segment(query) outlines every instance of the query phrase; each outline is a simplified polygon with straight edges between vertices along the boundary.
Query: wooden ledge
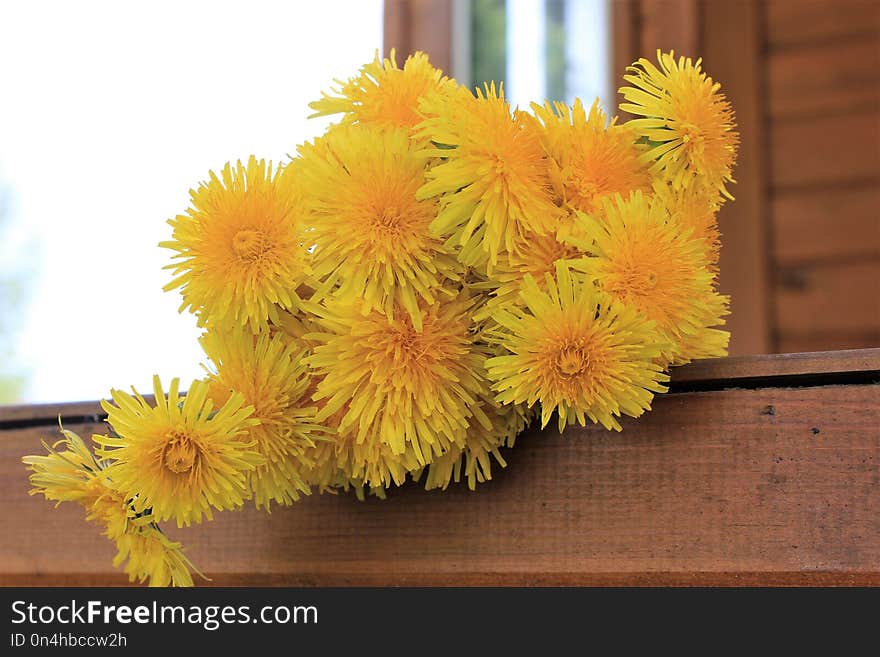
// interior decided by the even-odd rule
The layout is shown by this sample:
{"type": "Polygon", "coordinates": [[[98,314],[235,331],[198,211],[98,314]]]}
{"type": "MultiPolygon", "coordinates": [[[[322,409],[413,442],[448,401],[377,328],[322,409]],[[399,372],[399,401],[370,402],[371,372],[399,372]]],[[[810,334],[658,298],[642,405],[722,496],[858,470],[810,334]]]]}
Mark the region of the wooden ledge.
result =
{"type": "MultiPolygon", "coordinates": [[[[315,495],[268,515],[249,507],[238,513],[219,513],[215,521],[186,530],[168,529],[216,585],[880,585],[880,384],[880,349],[728,359],[693,364],[674,371],[676,393],[657,397],[653,411],[636,420],[625,419],[622,434],[596,427],[528,430],[505,455],[509,467],[493,469],[493,480],[472,492],[461,485],[430,494],[414,484],[390,491],[388,501],[369,498],[363,503],[347,495],[315,495]]],[[[52,504],[26,494],[29,484],[20,456],[41,451],[40,440],[55,438],[58,413],[68,427],[84,436],[103,429],[96,403],[0,409],[0,492],[3,496],[0,541],[0,585],[123,585],[126,579],[110,566],[114,549],[76,506],[52,504]]]]}

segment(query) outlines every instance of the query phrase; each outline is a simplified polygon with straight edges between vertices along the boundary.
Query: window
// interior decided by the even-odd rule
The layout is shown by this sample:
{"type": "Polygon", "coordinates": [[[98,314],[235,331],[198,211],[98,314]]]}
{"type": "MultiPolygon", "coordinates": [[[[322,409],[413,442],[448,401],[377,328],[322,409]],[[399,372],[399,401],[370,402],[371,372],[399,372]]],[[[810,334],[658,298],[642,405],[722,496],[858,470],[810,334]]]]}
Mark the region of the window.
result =
{"type": "Polygon", "coordinates": [[[609,0],[470,0],[453,6],[466,17],[454,19],[453,43],[458,55],[453,57],[458,79],[480,85],[487,81],[504,81],[506,95],[513,105],[526,106],[533,101],[541,102],[545,99],[571,102],[578,96],[588,105],[598,96],[605,108],[613,113],[615,106],[611,85],[609,0]]]}

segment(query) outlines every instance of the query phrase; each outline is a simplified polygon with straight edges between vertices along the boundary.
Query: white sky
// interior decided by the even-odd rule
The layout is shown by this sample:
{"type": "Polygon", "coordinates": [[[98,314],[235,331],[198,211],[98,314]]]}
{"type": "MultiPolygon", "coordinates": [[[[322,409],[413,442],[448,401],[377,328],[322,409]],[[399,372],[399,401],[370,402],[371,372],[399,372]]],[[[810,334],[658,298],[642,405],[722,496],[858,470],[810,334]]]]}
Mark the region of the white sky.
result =
{"type": "MultiPolygon", "coordinates": [[[[106,397],[111,387],[149,389],[152,374],[188,380],[201,374],[202,356],[192,315],[178,315],[179,293],[160,291],[170,274],[161,269],[171,254],[155,245],[171,233],[165,220],[188,207],[188,190],[226,162],[253,154],[277,161],[294,152],[297,144],[321,132],[327,122],[307,121],[307,102],[317,98],[334,77],[349,77],[381,47],[382,0],[163,2],[0,0],[0,189],[11,193],[13,228],[0,237],[0,270],[20,266],[30,271],[27,308],[19,341],[18,359],[30,375],[24,402],[65,401],[106,397]],[[25,238],[36,239],[38,251],[11,247],[25,238]]],[[[0,376],[15,365],[0,362],[0,376]]]]}

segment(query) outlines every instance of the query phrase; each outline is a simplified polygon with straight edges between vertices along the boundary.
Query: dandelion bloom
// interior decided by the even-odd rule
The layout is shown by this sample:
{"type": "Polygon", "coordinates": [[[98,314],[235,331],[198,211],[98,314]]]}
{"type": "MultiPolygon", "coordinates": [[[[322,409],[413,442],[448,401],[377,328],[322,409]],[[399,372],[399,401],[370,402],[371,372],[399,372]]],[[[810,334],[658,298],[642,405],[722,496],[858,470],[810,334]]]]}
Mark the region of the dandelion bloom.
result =
{"type": "Polygon", "coordinates": [[[474,316],[475,321],[480,322],[490,319],[496,310],[518,302],[522,284],[526,275],[531,275],[539,287],[543,288],[546,274],[553,274],[556,270],[557,263],[570,261],[581,257],[583,253],[579,248],[552,233],[537,235],[528,233],[515,245],[513,250],[499,258],[499,262],[486,283],[480,286],[490,290],[491,295],[474,316]]]}
{"type": "MultiPolygon", "coordinates": [[[[337,440],[353,439],[364,458],[379,460],[397,454],[408,465],[423,466],[454,444],[462,444],[470,422],[489,423],[475,403],[481,387],[482,358],[472,347],[473,337],[470,332],[471,300],[462,296],[422,308],[422,330],[417,330],[407,315],[396,314],[394,318],[374,312],[366,316],[353,304],[334,304],[330,307],[316,309],[321,330],[313,336],[321,341],[308,361],[321,379],[314,396],[323,406],[317,416],[319,421],[329,418],[345,407],[345,412],[336,425],[337,440]]],[[[353,475],[361,469],[362,464],[352,463],[346,467],[353,475]]],[[[390,484],[370,477],[369,484],[390,484]]],[[[382,466],[393,474],[394,468],[382,466]]]]}
{"type": "Polygon", "coordinates": [[[650,178],[647,167],[639,161],[642,150],[636,145],[634,134],[628,124],[617,125],[614,119],[608,126],[608,119],[596,100],[587,114],[580,98],[576,100],[571,108],[562,103],[531,106],[542,127],[542,138],[553,163],[551,169],[555,185],[567,208],[589,214],[601,213],[603,200],[616,193],[627,194],[634,190],[650,191],[650,178]]]}
{"type": "Polygon", "coordinates": [[[380,60],[377,52],[374,61],[363,66],[358,75],[345,82],[337,81],[339,87],[332,89],[330,94],[324,92],[321,99],[308,105],[316,112],[309,118],[344,113],[343,123],[358,123],[390,128],[411,128],[421,121],[419,106],[421,99],[434,92],[441,93],[456,86],[455,82],[443,75],[441,71],[431,65],[425,52],[417,52],[407,58],[402,69],[397,66],[394,49],[388,58],[380,60]]]}
{"type": "Polygon", "coordinates": [[[670,221],[679,225],[684,232],[690,231],[691,236],[704,242],[707,260],[711,271],[717,272],[720,258],[721,236],[717,221],[717,214],[720,207],[717,198],[697,186],[674,193],[669,184],[660,181],[654,185],[654,192],[669,214],[670,221]]]}
{"type": "Polygon", "coordinates": [[[191,571],[196,569],[183,552],[181,544],[170,540],[161,531],[149,512],[136,513],[128,499],[116,488],[106,472],[106,463],[96,460],[81,438],[74,432],[62,429],[63,438],[53,446],[44,444],[49,454],[38,456],[27,456],[22,459],[32,470],[30,481],[33,487],[29,494],[40,494],[56,502],[75,501],[85,508],[87,520],[103,527],[105,535],[117,545],[117,553],[113,562],[116,567],[122,566],[131,581],[148,582],[152,586],[193,586],[191,571]]]}
{"type": "Polygon", "coordinates": [[[245,403],[255,409],[250,417],[259,423],[248,427],[242,438],[254,444],[254,448],[266,461],[247,474],[256,506],[269,508],[272,501],[286,506],[311,491],[303,476],[304,454],[314,446],[314,437],[324,432],[314,421],[316,407],[308,397],[310,382],[302,345],[279,334],[272,336],[264,332],[258,336],[239,330],[211,330],[201,338],[202,346],[214,365],[214,370],[209,377],[210,390],[209,397],[217,404],[225,403],[235,392],[241,394],[245,403]]]}
{"type": "Polygon", "coordinates": [[[426,149],[428,154],[441,160],[427,172],[428,181],[419,192],[419,198],[441,197],[441,209],[431,228],[460,248],[459,260],[470,266],[494,266],[504,250],[510,251],[527,231],[541,235],[555,230],[561,212],[555,203],[548,161],[536,120],[525,112],[510,109],[501,92],[493,85],[477,90],[475,96],[464,90],[451,96],[429,98],[422,106],[432,115],[419,125],[417,134],[432,140],[438,146],[426,149]]]}
{"type": "Polygon", "coordinates": [[[541,290],[532,276],[526,276],[521,296],[522,305],[499,311],[496,316],[499,326],[493,338],[508,352],[485,361],[499,403],[533,405],[540,401],[542,427],[546,426],[554,411],[558,411],[559,430],[576,421],[583,426],[587,418],[610,429],[622,430],[617,418],[623,414],[636,417],[649,409],[654,393],[664,392],[668,377],[655,361],[660,354],[655,325],[632,309],[598,292],[590,280],[560,263],[555,278],[547,276],[546,290],[541,290]]]}
{"type": "Polygon", "coordinates": [[[339,297],[362,299],[365,314],[377,308],[392,318],[395,308],[404,308],[418,330],[420,321],[419,299],[430,305],[435,302],[438,288],[445,280],[457,276],[458,263],[439,238],[432,235],[429,226],[436,216],[438,204],[434,199],[417,199],[417,191],[425,182],[425,156],[418,153],[405,131],[355,125],[336,127],[314,145],[306,144],[300,148],[301,159],[296,165],[305,188],[313,223],[310,239],[314,245],[313,274],[327,289],[339,285],[334,294],[339,297]]]}
{"type": "Polygon", "coordinates": [[[503,468],[508,466],[500,451],[500,447],[512,447],[516,437],[523,429],[527,423],[527,414],[522,405],[502,405],[495,401],[487,388],[487,394],[477,401],[490,424],[488,428],[479,423],[472,423],[466,434],[464,446],[454,445],[445,453],[436,457],[428,467],[425,484],[426,490],[439,489],[445,490],[453,481],[457,483],[465,479],[469,488],[473,491],[478,483],[484,483],[492,479],[492,464],[493,460],[503,468]]]}
{"type": "Polygon", "coordinates": [[[286,309],[296,307],[296,287],[307,278],[308,270],[308,252],[304,240],[303,209],[294,176],[284,175],[270,163],[251,157],[246,165],[226,165],[219,176],[210,171],[208,182],[191,191],[191,208],[167,222],[173,227],[173,238],[159,245],[176,251],[174,262],[165,268],[173,270],[174,279],[165,286],[165,290],[180,288],[183,300],[180,310],[189,309],[198,315],[200,325],[215,324],[249,325],[255,333],[276,316],[278,307],[286,309]]]}
{"type": "Polygon", "coordinates": [[[673,53],[657,52],[659,68],[646,59],[641,59],[627,69],[631,72],[623,78],[633,86],[618,89],[626,101],[619,108],[640,117],[627,122],[638,135],[646,139],[650,147],[642,158],[651,164],[651,172],[664,174],[676,190],[697,185],[732,199],[725,185],[733,181],[732,170],[736,157],[739,138],[735,128],[734,113],[729,103],[720,92],[720,84],[716,83],[701,70],[701,60],[694,61],[680,57],[676,60],[673,53]]]}
{"type": "MultiPolygon", "coordinates": [[[[599,222],[582,216],[584,229],[592,238],[590,250],[593,255],[579,262],[578,267],[596,281],[602,290],[620,302],[633,308],[655,322],[662,342],[666,344],[663,354],[664,364],[679,363],[688,360],[682,349],[682,341],[707,329],[724,323],[728,299],[714,291],[715,275],[709,268],[708,253],[704,240],[696,238],[675,221],[670,221],[665,207],[637,192],[625,200],[621,196],[606,204],[605,219],[599,222]]],[[[726,355],[726,349],[719,349],[713,356],[726,355]]]]}
{"type": "Polygon", "coordinates": [[[135,390],[134,396],[119,390],[111,391],[113,402],[101,402],[115,435],[93,437],[100,446],[96,454],[111,462],[106,471],[115,486],[129,497],[136,512],[150,511],[158,522],[173,518],[179,526],[200,523],[203,517],[213,518],[212,509],[221,510],[239,508],[250,495],[248,484],[250,473],[265,460],[254,448],[253,442],[243,440],[242,435],[258,421],[250,419],[254,408],[244,406],[244,400],[239,393],[232,394],[224,405],[218,408],[208,399],[208,383],[195,380],[183,400],[178,392],[179,380],[173,378],[167,398],[163,392],[159,377],[154,377],[155,406],[151,405],[135,390]]]}

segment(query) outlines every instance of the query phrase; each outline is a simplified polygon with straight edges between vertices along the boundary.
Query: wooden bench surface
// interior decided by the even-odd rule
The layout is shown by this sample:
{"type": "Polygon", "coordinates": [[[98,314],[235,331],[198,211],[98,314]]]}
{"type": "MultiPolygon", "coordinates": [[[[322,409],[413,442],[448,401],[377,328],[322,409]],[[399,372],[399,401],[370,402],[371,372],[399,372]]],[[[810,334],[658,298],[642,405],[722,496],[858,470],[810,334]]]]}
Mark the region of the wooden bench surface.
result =
{"type": "MultiPolygon", "coordinates": [[[[462,485],[429,494],[415,484],[391,491],[388,500],[357,501],[353,496],[315,495],[268,515],[252,509],[217,515],[214,522],[168,533],[184,542],[193,561],[218,585],[586,585],[590,584],[803,585],[880,585],[880,349],[723,359],[692,364],[673,372],[673,392],[656,398],[653,411],[638,420],[626,420],[621,434],[598,428],[529,430],[505,456],[510,464],[474,493],[462,485]]],[[[0,491],[3,497],[0,539],[0,585],[114,585],[128,582],[111,565],[114,549],[95,527],[85,523],[82,508],[68,504],[55,508],[40,497],[27,496],[27,475],[20,456],[41,451],[40,440],[56,437],[58,415],[68,418],[64,425],[83,435],[103,430],[97,403],[0,407],[0,491]]]]}

